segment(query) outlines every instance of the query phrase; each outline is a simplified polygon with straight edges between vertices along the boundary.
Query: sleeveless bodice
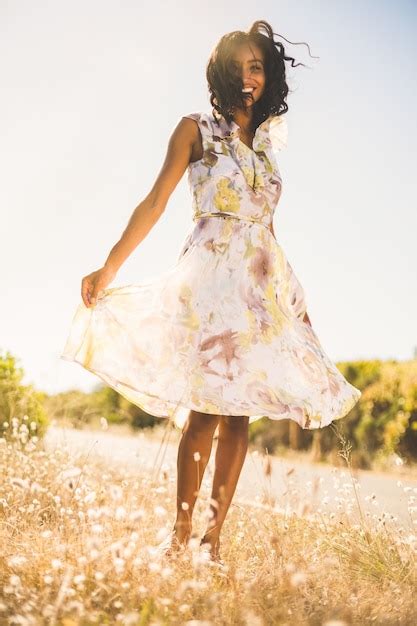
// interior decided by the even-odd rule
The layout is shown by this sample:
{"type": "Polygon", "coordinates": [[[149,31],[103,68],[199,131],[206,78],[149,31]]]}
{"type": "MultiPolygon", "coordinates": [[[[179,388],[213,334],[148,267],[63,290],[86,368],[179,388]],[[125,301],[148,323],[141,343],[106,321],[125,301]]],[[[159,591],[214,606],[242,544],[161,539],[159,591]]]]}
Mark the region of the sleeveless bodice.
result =
{"type": "Polygon", "coordinates": [[[223,116],[202,112],[197,112],[182,116],[193,119],[198,123],[202,137],[203,153],[202,158],[188,165],[188,180],[192,195],[193,220],[203,216],[217,214],[234,216],[239,219],[259,222],[269,227],[272,222],[273,215],[281,194],[282,181],[275,154],[287,144],[287,125],[284,116],[270,116],[257,127],[253,140],[253,150],[239,138],[240,127],[233,121],[229,124],[223,116]]]}

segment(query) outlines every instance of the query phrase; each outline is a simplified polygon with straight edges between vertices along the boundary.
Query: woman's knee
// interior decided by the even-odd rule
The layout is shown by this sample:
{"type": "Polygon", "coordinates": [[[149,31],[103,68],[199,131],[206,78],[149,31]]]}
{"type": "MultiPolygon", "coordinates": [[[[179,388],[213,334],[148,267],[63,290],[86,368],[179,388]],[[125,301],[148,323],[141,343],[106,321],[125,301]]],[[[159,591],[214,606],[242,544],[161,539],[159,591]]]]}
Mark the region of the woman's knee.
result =
{"type": "Polygon", "coordinates": [[[183,430],[191,431],[194,434],[200,433],[209,432],[213,433],[217,426],[219,422],[220,416],[212,414],[201,413],[191,409],[183,430]]]}
{"type": "Polygon", "coordinates": [[[221,427],[224,427],[230,430],[241,432],[245,432],[248,430],[249,418],[248,416],[232,416],[229,415],[225,416],[220,416],[220,423],[221,427]]]}

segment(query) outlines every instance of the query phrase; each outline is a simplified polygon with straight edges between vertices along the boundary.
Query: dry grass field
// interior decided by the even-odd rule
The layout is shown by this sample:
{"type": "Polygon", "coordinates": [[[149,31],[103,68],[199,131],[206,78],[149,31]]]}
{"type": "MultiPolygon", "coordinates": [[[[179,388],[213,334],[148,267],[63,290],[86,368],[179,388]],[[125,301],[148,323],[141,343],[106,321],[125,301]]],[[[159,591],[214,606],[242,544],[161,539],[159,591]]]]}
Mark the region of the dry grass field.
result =
{"type": "MultiPolygon", "coordinates": [[[[387,513],[371,517],[362,512],[353,477],[350,494],[341,486],[339,512],[319,513],[307,502],[296,512],[283,513],[267,502],[253,506],[232,504],[222,534],[221,555],[227,566],[219,569],[199,546],[199,538],[205,526],[208,501],[202,492],[194,513],[194,533],[186,552],[174,558],[160,557],[156,549],[173,525],[175,505],[175,478],[163,469],[141,475],[84,453],[77,458],[58,448],[50,453],[43,450],[28,417],[3,425],[3,436],[0,440],[0,624],[5,625],[41,625],[86,626],[91,624],[220,626],[310,625],[324,626],[416,624],[417,551],[415,494],[409,494],[410,525],[402,526],[387,513]]],[[[349,448],[342,450],[349,468],[349,448]]]]}

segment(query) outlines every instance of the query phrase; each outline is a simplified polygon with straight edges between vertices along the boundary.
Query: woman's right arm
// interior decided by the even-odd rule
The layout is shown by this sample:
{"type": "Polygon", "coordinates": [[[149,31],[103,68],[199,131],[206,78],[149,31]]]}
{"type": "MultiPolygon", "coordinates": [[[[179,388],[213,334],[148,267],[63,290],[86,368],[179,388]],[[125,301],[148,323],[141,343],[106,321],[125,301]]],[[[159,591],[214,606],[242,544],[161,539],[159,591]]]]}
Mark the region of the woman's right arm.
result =
{"type": "Polygon", "coordinates": [[[163,213],[171,195],[184,173],[189,163],[193,148],[199,137],[198,125],[191,119],[182,117],[170,136],[164,162],[150,191],[134,210],[124,231],[118,242],[113,246],[103,267],[82,278],[81,295],[85,306],[89,307],[95,305],[98,293],[108,285],[115,277],[119,268],[137,246],[144,239],[163,213]]]}

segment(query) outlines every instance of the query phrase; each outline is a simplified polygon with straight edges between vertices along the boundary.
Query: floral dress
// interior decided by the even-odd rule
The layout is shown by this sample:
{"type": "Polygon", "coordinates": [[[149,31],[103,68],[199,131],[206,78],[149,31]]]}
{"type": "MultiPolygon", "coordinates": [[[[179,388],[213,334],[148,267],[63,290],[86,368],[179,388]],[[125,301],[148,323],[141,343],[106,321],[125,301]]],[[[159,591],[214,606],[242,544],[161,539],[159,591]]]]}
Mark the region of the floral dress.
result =
{"type": "Polygon", "coordinates": [[[282,182],[277,160],[278,152],[287,145],[287,124],[284,116],[270,116],[256,128],[252,150],[239,137],[239,126],[213,111],[185,114],[197,123],[202,137],[203,157],[188,165],[188,179],[192,196],[193,227],[187,235],[175,264],[155,278],[136,284],[105,289],[100,292],[95,307],[89,308],[81,301],[75,313],[61,358],[78,363],[99,377],[128,400],[154,416],[172,418],[191,409],[208,414],[240,416],[249,416],[249,422],[265,417],[275,420],[292,419],[305,429],[321,428],[346,415],[361,397],[361,392],[347,381],[325,353],[314,330],[303,318],[307,308],[305,293],[282,248],[269,228],[281,194],[282,182]]]}

